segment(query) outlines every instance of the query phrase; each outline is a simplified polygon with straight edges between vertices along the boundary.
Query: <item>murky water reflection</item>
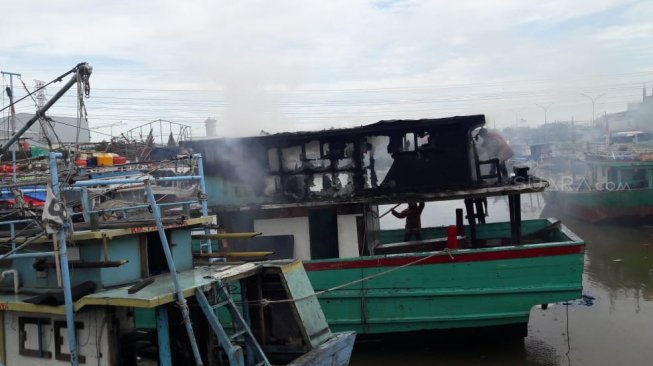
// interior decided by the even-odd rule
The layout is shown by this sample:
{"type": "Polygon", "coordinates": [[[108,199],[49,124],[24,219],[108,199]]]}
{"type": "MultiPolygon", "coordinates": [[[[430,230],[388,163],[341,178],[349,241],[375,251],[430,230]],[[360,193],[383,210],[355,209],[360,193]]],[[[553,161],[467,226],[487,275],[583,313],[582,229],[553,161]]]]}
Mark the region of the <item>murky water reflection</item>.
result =
{"type": "MultiPolygon", "coordinates": [[[[607,225],[594,225],[564,218],[561,213],[542,211],[542,197],[525,197],[521,199],[524,218],[544,216],[562,217],[564,224],[587,242],[584,275],[584,294],[588,297],[565,304],[555,304],[546,310],[537,307],[532,309],[529,327],[529,336],[522,341],[503,342],[491,336],[465,339],[417,339],[409,341],[408,345],[376,344],[371,341],[356,346],[351,362],[352,366],[385,365],[577,365],[648,365],[653,363],[653,226],[630,227],[607,225]]],[[[429,204],[423,215],[423,225],[450,225],[456,208],[463,206],[461,202],[451,201],[440,204],[429,204]]],[[[489,201],[491,222],[507,220],[507,200],[501,198],[489,201]]],[[[401,227],[402,222],[390,217],[381,223],[385,227],[401,227]]]]}

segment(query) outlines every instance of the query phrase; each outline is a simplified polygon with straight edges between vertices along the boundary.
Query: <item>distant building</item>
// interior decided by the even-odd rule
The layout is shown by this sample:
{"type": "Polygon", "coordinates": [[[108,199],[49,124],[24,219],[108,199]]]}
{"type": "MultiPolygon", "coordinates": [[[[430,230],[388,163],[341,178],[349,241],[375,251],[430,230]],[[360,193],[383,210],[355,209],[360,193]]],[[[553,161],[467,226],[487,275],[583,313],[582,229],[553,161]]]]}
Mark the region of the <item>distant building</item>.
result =
{"type": "MultiPolygon", "coordinates": [[[[90,133],[88,124],[86,120],[82,119],[79,131],[79,136],[77,139],[77,118],[69,117],[48,116],[53,120],[50,121],[51,129],[46,123],[45,134],[53,144],[64,143],[90,143],[90,133]]],[[[23,134],[22,138],[28,138],[34,143],[45,143],[44,133],[38,120],[23,134]]],[[[10,124],[10,117],[6,116],[0,119],[0,140],[6,141],[12,136],[12,128],[10,124]]],[[[35,114],[19,113],[15,117],[15,130],[17,131],[25,125],[35,114]]]]}
{"type": "Polygon", "coordinates": [[[653,132],[653,95],[647,95],[646,88],[642,88],[642,101],[629,103],[626,111],[603,115],[598,117],[596,121],[596,125],[605,127],[611,131],[628,131],[637,130],[653,132]]]}

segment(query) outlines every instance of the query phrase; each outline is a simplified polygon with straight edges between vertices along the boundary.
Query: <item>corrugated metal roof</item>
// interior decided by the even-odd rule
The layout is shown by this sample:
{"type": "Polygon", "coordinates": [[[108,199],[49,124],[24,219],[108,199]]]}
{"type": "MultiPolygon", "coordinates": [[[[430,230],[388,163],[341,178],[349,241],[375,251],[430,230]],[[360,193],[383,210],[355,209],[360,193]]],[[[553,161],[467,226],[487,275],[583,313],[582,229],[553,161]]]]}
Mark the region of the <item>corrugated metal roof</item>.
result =
{"type": "MultiPolygon", "coordinates": [[[[81,143],[86,143],[90,142],[90,133],[87,121],[82,119],[79,134],[79,139],[77,140],[77,118],[70,117],[48,116],[52,119],[51,123],[60,142],[65,143],[73,143],[77,141],[81,143]]],[[[37,121],[22,137],[28,138],[34,141],[41,141],[42,137],[41,126],[37,121]]],[[[9,123],[9,117],[4,117],[0,119],[0,140],[6,140],[11,136],[12,132],[9,123]]],[[[28,121],[35,115],[28,113],[18,113],[16,116],[16,130],[20,129],[28,121]]],[[[54,143],[58,142],[52,129],[48,128],[47,133],[48,138],[54,143]]]]}

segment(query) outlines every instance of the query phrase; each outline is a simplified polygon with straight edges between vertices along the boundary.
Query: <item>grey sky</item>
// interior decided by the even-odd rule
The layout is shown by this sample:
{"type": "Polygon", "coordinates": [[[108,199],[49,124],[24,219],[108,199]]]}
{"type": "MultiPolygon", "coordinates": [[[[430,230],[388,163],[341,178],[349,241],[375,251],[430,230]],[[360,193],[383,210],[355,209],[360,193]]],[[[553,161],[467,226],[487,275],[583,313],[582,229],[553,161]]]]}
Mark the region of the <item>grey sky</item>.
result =
{"type": "MultiPolygon", "coordinates": [[[[545,111],[536,105],[549,106],[547,120],[590,120],[592,111],[591,101],[580,93],[596,98],[596,114],[624,110],[629,102],[641,99],[643,84],[653,87],[653,2],[645,0],[543,1],[510,0],[446,1],[341,1],[26,1],[3,4],[3,16],[0,22],[0,70],[19,72],[31,89],[35,78],[48,81],[84,60],[94,67],[91,98],[87,103],[91,127],[123,122],[113,128],[114,133],[157,118],[192,124],[198,136],[203,133],[203,120],[210,116],[219,120],[219,133],[232,135],[285,130],[328,128],[368,123],[383,119],[437,117],[483,112],[498,128],[525,119],[530,126],[543,122],[545,111]]],[[[52,111],[65,115],[74,115],[72,95],[52,111]]],[[[31,112],[34,106],[23,102],[18,111],[31,112]]],[[[108,133],[106,126],[97,132],[108,133]]],[[[47,89],[51,96],[57,89],[47,89]]]]}

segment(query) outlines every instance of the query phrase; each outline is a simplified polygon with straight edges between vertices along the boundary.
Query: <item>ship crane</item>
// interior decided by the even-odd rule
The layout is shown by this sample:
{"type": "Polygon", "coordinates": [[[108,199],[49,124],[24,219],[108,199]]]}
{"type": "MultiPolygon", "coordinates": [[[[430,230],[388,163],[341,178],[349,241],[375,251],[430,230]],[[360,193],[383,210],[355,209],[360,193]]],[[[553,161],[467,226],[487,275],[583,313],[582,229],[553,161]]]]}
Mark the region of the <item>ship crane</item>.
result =
{"type": "MultiPolygon", "coordinates": [[[[45,112],[61,98],[71,87],[77,83],[83,84],[83,89],[86,97],[88,97],[90,90],[89,78],[92,72],[92,67],[86,63],[80,63],[74,67],[74,68],[63,74],[51,82],[58,82],[68,75],[74,73],[74,75],[51,99],[36,112],[34,116],[21,127],[5,144],[0,147],[0,154],[1,154],[8,150],[36,121],[45,116],[45,112]]],[[[10,104],[7,108],[11,107],[24,98],[23,98],[10,104]]]]}

